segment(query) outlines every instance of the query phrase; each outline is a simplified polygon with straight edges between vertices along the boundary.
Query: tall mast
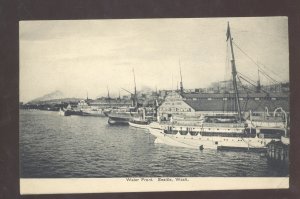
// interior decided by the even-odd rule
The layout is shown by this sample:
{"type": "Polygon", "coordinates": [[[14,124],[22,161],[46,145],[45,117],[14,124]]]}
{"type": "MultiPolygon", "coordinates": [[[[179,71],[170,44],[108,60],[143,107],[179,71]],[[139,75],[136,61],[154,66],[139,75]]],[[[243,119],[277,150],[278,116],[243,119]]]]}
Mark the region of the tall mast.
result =
{"type": "Polygon", "coordinates": [[[107,90],[108,92],[107,97],[109,104],[110,108],[111,107],[110,98],[109,89],[107,85],[107,90]]]}
{"type": "Polygon", "coordinates": [[[107,98],[110,99],[109,89],[107,85],[107,89],[108,95],[107,93],[107,98]]]}
{"type": "Polygon", "coordinates": [[[137,106],[137,97],[136,86],[136,82],[135,78],[134,67],[133,69],[134,83],[134,99],[133,104],[136,108],[137,106]]]}
{"type": "Polygon", "coordinates": [[[179,60],[180,74],[181,81],[180,82],[180,94],[183,94],[183,87],[182,76],[181,69],[180,58],[179,60]]]}
{"type": "Polygon", "coordinates": [[[239,120],[240,122],[241,120],[241,111],[240,106],[239,95],[238,91],[236,78],[237,74],[235,60],[234,53],[233,49],[232,40],[230,29],[229,23],[228,21],[228,26],[226,35],[227,37],[227,42],[229,38],[229,40],[231,49],[231,53],[232,57],[231,56],[232,73],[233,81],[233,85],[235,92],[236,101],[237,105],[239,120]]]}
{"type": "Polygon", "coordinates": [[[260,79],[260,72],[259,74],[260,71],[258,67],[258,75],[257,88],[257,92],[260,92],[261,88],[260,79]]]}

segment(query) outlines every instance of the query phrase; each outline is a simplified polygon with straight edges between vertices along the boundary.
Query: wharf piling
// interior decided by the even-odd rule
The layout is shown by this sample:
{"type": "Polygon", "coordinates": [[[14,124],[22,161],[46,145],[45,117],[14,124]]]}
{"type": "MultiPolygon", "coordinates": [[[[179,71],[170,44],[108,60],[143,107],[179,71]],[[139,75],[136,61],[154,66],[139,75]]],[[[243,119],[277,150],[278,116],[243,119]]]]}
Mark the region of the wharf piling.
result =
{"type": "Polygon", "coordinates": [[[282,167],[283,166],[284,166],[288,167],[289,161],[289,145],[284,143],[281,141],[273,141],[268,144],[267,153],[268,162],[271,164],[282,167]]]}

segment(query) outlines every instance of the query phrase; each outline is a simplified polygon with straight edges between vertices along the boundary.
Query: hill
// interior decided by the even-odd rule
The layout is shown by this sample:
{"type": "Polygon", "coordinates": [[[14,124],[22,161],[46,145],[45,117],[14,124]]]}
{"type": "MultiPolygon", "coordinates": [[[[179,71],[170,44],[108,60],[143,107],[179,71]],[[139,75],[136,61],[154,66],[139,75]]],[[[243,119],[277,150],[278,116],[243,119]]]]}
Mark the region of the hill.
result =
{"type": "Polygon", "coordinates": [[[47,101],[55,99],[61,99],[65,98],[64,94],[61,91],[57,90],[53,92],[52,92],[41,97],[39,97],[35,99],[28,102],[29,103],[34,103],[43,101],[47,101]]]}

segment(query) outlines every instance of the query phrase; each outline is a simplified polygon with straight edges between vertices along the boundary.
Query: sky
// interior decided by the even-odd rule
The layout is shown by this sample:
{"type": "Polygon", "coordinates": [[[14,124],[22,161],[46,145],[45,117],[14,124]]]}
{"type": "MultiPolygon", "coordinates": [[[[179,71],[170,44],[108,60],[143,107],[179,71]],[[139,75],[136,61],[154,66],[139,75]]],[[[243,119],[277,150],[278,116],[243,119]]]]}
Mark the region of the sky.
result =
{"type": "MultiPolygon", "coordinates": [[[[229,22],[234,43],[263,68],[272,77],[278,81],[283,82],[289,81],[288,23],[288,17],[253,17],[251,18],[205,18],[173,19],[128,19],[78,20],[55,20],[33,21],[20,21],[19,27],[20,57],[20,101],[26,102],[59,89],[68,97],[86,97],[87,91],[90,98],[94,98],[107,95],[107,87],[109,88],[111,96],[118,96],[120,91],[122,95],[128,94],[120,88],[124,88],[133,92],[134,85],[133,76],[133,68],[135,72],[137,90],[148,88],[154,89],[175,89],[180,81],[180,66],[181,68],[184,88],[188,89],[208,87],[212,82],[230,79],[230,67],[227,63],[228,46],[226,40],[227,23],[229,22]]],[[[237,70],[257,82],[257,66],[234,45],[234,50],[237,70]]],[[[261,77],[262,84],[269,84],[268,78],[261,77]]]]}

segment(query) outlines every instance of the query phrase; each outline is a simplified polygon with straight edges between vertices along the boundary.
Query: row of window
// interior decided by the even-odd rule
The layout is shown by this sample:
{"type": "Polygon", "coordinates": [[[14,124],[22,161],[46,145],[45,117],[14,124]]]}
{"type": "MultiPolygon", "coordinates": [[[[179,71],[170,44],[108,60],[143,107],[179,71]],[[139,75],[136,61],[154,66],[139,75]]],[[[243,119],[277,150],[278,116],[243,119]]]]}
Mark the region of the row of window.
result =
{"type": "MultiPolygon", "coordinates": [[[[192,98],[192,100],[196,101],[197,100],[202,100],[205,98],[192,98]]],[[[216,99],[219,100],[219,98],[207,98],[207,100],[212,100],[216,99]]],[[[243,100],[248,98],[239,98],[239,100],[243,100]]],[[[221,99],[225,101],[229,99],[227,98],[223,98],[224,99],[221,99]]],[[[258,100],[257,101],[261,99],[259,98],[254,98],[254,100],[258,100]]],[[[277,98],[271,98],[271,100],[277,100],[277,98]]]]}
{"type": "Polygon", "coordinates": [[[229,133],[211,132],[205,132],[189,131],[191,132],[186,131],[170,130],[164,130],[165,135],[166,134],[170,134],[177,135],[175,134],[180,133],[182,135],[187,135],[188,133],[192,136],[198,136],[196,135],[206,136],[223,137],[251,137],[253,138],[257,135],[254,133],[251,134],[247,133],[229,133]]]}
{"type": "MultiPolygon", "coordinates": [[[[211,132],[203,132],[189,131],[191,132],[186,131],[168,130],[164,130],[165,135],[166,134],[170,134],[175,135],[178,133],[180,133],[180,135],[187,135],[188,133],[192,136],[196,136],[199,135],[204,136],[221,137],[237,137],[248,138],[252,138],[256,137],[256,133],[229,133],[211,132]]],[[[263,134],[261,133],[257,135],[260,138],[278,139],[282,138],[280,134],[263,134]]],[[[240,141],[239,139],[238,141],[240,141]]]]}
{"type": "Polygon", "coordinates": [[[191,112],[192,111],[191,108],[165,108],[161,107],[160,109],[159,107],[160,111],[178,112],[191,112]]]}
{"type": "Polygon", "coordinates": [[[182,102],[171,102],[173,103],[169,102],[165,102],[164,105],[182,105],[182,102]]]}

